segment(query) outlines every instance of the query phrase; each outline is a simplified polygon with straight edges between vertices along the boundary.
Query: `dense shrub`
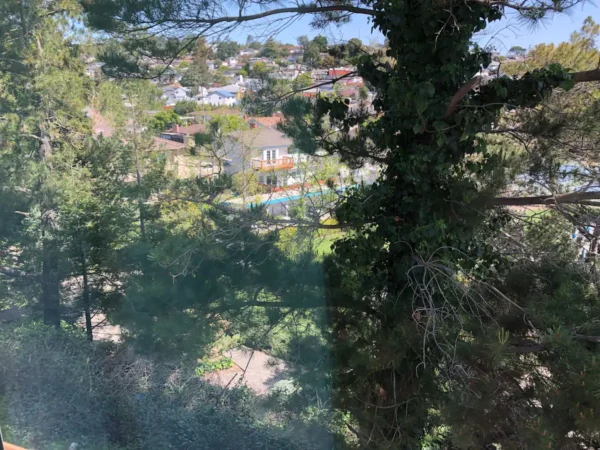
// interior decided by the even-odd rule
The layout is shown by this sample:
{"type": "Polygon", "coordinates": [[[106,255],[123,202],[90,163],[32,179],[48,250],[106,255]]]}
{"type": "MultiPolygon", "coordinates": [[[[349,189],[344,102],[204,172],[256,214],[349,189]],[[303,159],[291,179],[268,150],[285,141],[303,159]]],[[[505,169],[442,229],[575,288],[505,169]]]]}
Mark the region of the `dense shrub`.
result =
{"type": "Polygon", "coordinates": [[[285,430],[269,428],[260,421],[256,400],[244,389],[226,391],[209,385],[195,377],[194,368],[154,362],[137,357],[124,345],[101,343],[91,344],[76,330],[55,330],[39,325],[0,327],[0,421],[7,426],[7,440],[39,449],[67,448],[68,442],[78,442],[82,449],[223,449],[289,449],[310,448],[305,444],[294,443],[284,436],[285,430]]]}

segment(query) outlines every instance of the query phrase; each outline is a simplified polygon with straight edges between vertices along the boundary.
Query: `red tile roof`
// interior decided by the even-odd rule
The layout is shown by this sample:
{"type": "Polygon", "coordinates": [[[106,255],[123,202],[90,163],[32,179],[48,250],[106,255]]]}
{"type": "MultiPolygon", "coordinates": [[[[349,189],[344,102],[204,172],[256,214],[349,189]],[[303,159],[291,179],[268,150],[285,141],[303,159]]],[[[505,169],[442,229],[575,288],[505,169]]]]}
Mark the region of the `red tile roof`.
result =
{"type": "Polygon", "coordinates": [[[343,69],[330,69],[328,72],[329,75],[333,77],[339,77],[351,73],[351,70],[343,69]]]}

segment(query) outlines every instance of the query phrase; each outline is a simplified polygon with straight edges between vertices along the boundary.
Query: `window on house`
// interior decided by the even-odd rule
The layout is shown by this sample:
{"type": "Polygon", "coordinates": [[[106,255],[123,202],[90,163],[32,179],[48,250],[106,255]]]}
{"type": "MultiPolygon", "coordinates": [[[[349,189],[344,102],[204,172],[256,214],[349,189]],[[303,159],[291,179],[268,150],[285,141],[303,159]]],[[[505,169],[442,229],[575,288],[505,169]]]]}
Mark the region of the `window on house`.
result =
{"type": "Polygon", "coordinates": [[[266,178],[266,185],[275,186],[277,186],[277,176],[275,175],[267,175],[266,178]]]}
{"type": "Polygon", "coordinates": [[[263,160],[269,161],[271,160],[275,160],[278,158],[279,154],[279,149],[273,149],[269,150],[264,150],[263,153],[263,160]]]}

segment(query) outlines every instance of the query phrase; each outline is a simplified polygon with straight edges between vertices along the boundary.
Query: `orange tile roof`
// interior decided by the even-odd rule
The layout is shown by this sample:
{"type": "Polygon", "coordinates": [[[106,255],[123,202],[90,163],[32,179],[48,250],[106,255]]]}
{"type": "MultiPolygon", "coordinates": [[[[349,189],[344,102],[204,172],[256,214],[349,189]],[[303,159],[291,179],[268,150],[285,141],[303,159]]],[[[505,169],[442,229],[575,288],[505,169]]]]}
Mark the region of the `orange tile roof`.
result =
{"type": "Polygon", "coordinates": [[[278,116],[271,116],[269,117],[251,117],[246,120],[249,121],[253,121],[257,122],[266,127],[273,127],[277,125],[278,123],[282,122],[283,118],[278,116]]]}

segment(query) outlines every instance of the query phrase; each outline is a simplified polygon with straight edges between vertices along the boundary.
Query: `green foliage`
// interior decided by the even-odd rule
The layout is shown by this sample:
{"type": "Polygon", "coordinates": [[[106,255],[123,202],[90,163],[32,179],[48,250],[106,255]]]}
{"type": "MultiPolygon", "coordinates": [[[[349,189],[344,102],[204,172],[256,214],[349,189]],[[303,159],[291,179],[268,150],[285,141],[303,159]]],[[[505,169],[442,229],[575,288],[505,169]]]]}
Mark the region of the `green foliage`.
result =
{"type": "Polygon", "coordinates": [[[313,38],[312,43],[316,44],[317,47],[320,52],[325,52],[327,51],[328,41],[326,37],[322,35],[318,35],[313,38]]]}
{"type": "Polygon", "coordinates": [[[511,53],[520,56],[524,56],[527,50],[523,47],[519,46],[514,46],[509,49],[509,53],[511,53]]]}
{"type": "Polygon", "coordinates": [[[184,116],[199,109],[198,103],[192,100],[181,100],[176,103],[173,108],[174,113],[180,116],[184,116]]]}
{"type": "Polygon", "coordinates": [[[158,133],[162,132],[176,124],[181,124],[181,121],[177,113],[173,109],[168,111],[160,111],[154,115],[152,117],[149,122],[149,126],[154,132],[158,133]]]}
{"type": "Polygon", "coordinates": [[[195,370],[195,375],[200,378],[209,373],[215,372],[233,367],[234,363],[230,358],[224,357],[214,360],[204,361],[198,364],[195,370]]]}
{"type": "Polygon", "coordinates": [[[215,55],[218,59],[223,60],[227,59],[227,58],[236,56],[240,52],[240,47],[237,42],[228,40],[223,41],[218,43],[216,53],[215,55]]]}
{"type": "Polygon", "coordinates": [[[287,56],[285,49],[282,46],[282,44],[274,40],[271,36],[265,43],[261,49],[260,56],[272,59],[275,59],[280,57],[287,56]]]}
{"type": "Polygon", "coordinates": [[[239,131],[248,129],[248,126],[245,121],[244,118],[239,115],[235,114],[228,115],[221,115],[214,118],[210,123],[211,128],[220,130],[220,133],[225,135],[235,131],[239,131]]]}
{"type": "Polygon", "coordinates": [[[244,198],[255,196],[261,192],[261,187],[258,182],[258,179],[255,173],[250,171],[242,171],[232,175],[232,189],[236,194],[240,195],[244,198]]]}
{"type": "Polygon", "coordinates": [[[307,88],[313,85],[314,83],[310,74],[308,73],[303,73],[298,75],[298,77],[294,80],[293,84],[293,88],[294,90],[303,89],[307,88]]]}
{"type": "Polygon", "coordinates": [[[261,43],[257,41],[254,41],[250,43],[248,47],[255,50],[260,50],[262,46],[262,44],[261,43]]]}
{"type": "Polygon", "coordinates": [[[511,75],[521,74],[525,72],[544,67],[550,64],[557,63],[574,71],[590,70],[596,67],[600,57],[600,53],[595,46],[595,42],[600,35],[600,25],[596,24],[591,17],[585,19],[580,31],[572,33],[569,42],[564,42],[557,45],[553,44],[539,44],[529,51],[525,60],[521,62],[508,62],[502,65],[502,70],[511,75]]]}
{"type": "Polygon", "coordinates": [[[311,42],[306,48],[303,55],[303,63],[314,66],[319,64],[320,60],[320,49],[317,43],[311,42]]]}

